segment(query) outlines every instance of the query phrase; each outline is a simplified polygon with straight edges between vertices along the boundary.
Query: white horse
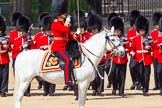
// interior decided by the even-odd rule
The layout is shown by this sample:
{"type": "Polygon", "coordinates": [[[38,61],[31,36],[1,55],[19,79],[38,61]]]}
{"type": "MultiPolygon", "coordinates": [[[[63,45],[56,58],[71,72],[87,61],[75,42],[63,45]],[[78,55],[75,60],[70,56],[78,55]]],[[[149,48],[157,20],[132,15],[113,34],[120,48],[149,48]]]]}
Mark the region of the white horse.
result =
{"type": "MultiPolygon", "coordinates": [[[[84,54],[82,54],[83,60],[84,61],[81,67],[75,69],[74,73],[77,80],[78,86],[78,108],[85,108],[85,101],[87,93],[87,89],[90,83],[95,77],[96,67],[99,63],[103,56],[106,52],[107,50],[111,51],[115,48],[118,53],[119,54],[123,54],[121,53],[125,52],[123,47],[120,44],[119,38],[115,37],[117,36],[112,36],[112,32],[108,30],[109,31],[103,31],[93,36],[83,44],[81,45],[83,50],[84,54]]],[[[64,84],[64,74],[63,70],[55,72],[44,73],[40,73],[39,71],[42,59],[45,53],[45,51],[39,50],[33,49],[35,50],[31,50],[25,51],[23,52],[18,55],[15,64],[15,78],[14,97],[14,107],[17,108],[22,108],[21,103],[24,93],[30,83],[34,77],[38,76],[49,82],[57,84],[64,84]]]]}

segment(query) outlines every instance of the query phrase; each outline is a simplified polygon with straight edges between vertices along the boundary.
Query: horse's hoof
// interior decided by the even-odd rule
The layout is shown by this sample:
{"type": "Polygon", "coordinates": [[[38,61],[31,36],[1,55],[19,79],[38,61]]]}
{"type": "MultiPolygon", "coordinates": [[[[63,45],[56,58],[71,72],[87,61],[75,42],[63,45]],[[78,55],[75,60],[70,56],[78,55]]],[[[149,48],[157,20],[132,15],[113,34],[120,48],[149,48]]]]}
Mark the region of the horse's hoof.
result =
{"type": "Polygon", "coordinates": [[[2,92],[1,95],[1,97],[7,97],[7,94],[4,92],[2,92]]]}

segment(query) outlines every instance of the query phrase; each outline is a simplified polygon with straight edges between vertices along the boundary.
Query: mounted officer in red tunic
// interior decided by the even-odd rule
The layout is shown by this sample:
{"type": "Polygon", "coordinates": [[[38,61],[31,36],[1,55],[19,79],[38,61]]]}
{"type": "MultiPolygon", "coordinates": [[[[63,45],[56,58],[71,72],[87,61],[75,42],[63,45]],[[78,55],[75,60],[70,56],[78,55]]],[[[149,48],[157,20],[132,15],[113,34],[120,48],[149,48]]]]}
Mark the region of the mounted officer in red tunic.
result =
{"type": "Polygon", "coordinates": [[[54,40],[51,45],[51,52],[55,53],[55,54],[65,62],[64,73],[65,71],[65,84],[67,84],[72,85],[73,83],[72,79],[71,74],[73,71],[73,66],[74,68],[72,61],[71,61],[69,56],[66,50],[66,46],[69,39],[68,40],[68,35],[70,31],[71,23],[70,25],[70,20],[71,20],[69,16],[67,16],[67,9],[68,1],[66,0],[53,0],[51,6],[52,12],[52,16],[53,14],[54,19],[51,26],[51,30],[53,34],[54,38],[54,40]]]}

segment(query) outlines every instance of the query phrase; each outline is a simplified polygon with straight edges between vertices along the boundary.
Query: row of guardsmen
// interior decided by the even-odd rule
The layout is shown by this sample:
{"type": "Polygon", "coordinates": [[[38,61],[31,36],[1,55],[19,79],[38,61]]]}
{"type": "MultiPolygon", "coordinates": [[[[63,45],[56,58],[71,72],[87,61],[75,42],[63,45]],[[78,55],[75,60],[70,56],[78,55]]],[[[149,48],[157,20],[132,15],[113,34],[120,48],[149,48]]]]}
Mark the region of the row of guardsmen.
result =
{"type": "MultiPolygon", "coordinates": [[[[121,44],[125,47],[126,55],[122,57],[118,57],[117,55],[111,55],[111,52],[107,52],[99,64],[98,67],[100,73],[104,78],[104,72],[106,71],[108,78],[108,88],[112,86],[112,94],[115,95],[117,90],[119,91],[119,96],[125,96],[124,92],[125,86],[126,72],[128,60],[128,54],[130,57],[130,62],[129,66],[131,75],[132,83],[131,89],[142,90],[144,96],[148,96],[149,89],[149,85],[151,69],[150,65],[153,63],[154,69],[154,74],[155,86],[154,90],[160,90],[160,95],[162,95],[162,32],[162,12],[155,12],[152,17],[152,21],[155,28],[149,35],[149,23],[148,19],[141,15],[140,11],[136,10],[132,10],[129,16],[130,28],[126,36],[124,34],[124,23],[122,19],[118,14],[114,13],[109,14],[107,18],[107,23],[109,28],[115,27],[114,35],[119,37],[121,41],[121,44]]],[[[32,39],[31,36],[30,19],[26,16],[23,15],[19,12],[14,12],[11,18],[12,25],[16,28],[10,32],[9,37],[6,37],[6,26],[4,18],[0,15],[0,79],[0,91],[2,98],[7,96],[6,92],[8,92],[9,65],[10,60],[9,57],[8,52],[12,52],[12,59],[13,75],[14,73],[14,65],[17,55],[21,52],[27,50],[34,49],[47,50],[51,51],[51,48],[56,50],[55,46],[51,45],[57,43],[59,39],[63,40],[63,38],[54,37],[61,34],[68,36],[66,42],[71,39],[75,39],[79,42],[83,43],[94,35],[102,30],[102,19],[95,11],[91,11],[87,14],[84,10],[79,10],[80,22],[80,28],[78,28],[78,12],[76,9],[73,13],[71,17],[67,15],[67,10],[63,7],[58,11],[52,11],[52,15],[46,12],[41,13],[38,18],[38,22],[40,30],[32,39]],[[60,34],[54,30],[62,31],[60,34]]],[[[96,95],[103,96],[102,92],[104,91],[104,81],[97,75],[92,84],[93,93],[91,94],[94,96],[96,95]]],[[[44,89],[43,95],[46,96],[48,95],[53,96],[55,91],[55,85],[48,82],[43,81],[44,89]]],[[[30,96],[30,84],[24,95],[26,96],[30,96]]],[[[65,79],[65,84],[69,84],[68,82],[70,79],[65,79]]],[[[66,89],[71,86],[65,86],[64,89],[66,89]]],[[[41,88],[41,85],[38,87],[41,88]]],[[[61,53],[57,55],[61,55],[61,53]]]]}

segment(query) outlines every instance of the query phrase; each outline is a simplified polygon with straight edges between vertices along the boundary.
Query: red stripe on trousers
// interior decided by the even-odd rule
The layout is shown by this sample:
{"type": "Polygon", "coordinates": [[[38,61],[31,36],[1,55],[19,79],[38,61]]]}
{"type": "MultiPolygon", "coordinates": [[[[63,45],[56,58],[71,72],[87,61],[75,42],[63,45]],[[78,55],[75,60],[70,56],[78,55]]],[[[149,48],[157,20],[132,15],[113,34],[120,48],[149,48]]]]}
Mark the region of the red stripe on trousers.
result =
{"type": "Polygon", "coordinates": [[[65,61],[65,83],[68,84],[69,82],[69,71],[68,73],[69,69],[69,59],[66,54],[65,55],[63,51],[59,51],[59,52],[64,59],[65,61]]]}

